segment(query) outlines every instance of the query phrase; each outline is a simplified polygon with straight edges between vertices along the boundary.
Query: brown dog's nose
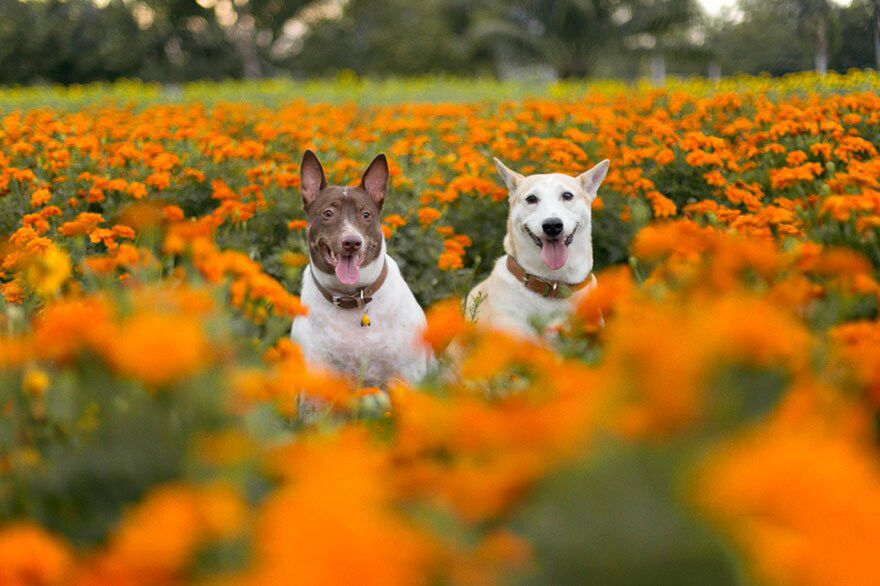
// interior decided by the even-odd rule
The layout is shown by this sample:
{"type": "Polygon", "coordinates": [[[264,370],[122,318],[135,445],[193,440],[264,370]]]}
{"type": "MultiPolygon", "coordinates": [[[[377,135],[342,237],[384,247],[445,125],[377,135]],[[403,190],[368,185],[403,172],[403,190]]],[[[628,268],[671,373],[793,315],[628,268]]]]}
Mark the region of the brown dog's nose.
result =
{"type": "Polygon", "coordinates": [[[345,254],[351,255],[357,253],[361,249],[362,243],[362,239],[356,236],[347,236],[342,239],[342,247],[345,254]]]}

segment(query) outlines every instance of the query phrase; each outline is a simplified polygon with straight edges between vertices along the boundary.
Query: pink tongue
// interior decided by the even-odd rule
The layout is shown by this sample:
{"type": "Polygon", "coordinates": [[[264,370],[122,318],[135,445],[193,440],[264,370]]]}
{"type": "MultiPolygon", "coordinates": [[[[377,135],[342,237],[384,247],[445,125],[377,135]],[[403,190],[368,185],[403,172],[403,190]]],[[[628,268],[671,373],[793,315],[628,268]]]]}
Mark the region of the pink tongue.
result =
{"type": "Polygon", "coordinates": [[[568,249],[561,239],[551,241],[545,241],[542,250],[542,258],[548,268],[555,270],[563,267],[567,259],[568,253],[568,249]]]}
{"type": "Polygon", "coordinates": [[[347,285],[355,284],[359,278],[359,268],[356,262],[356,258],[354,255],[350,256],[346,256],[340,255],[338,264],[336,265],[335,270],[337,276],[341,282],[347,285]]]}

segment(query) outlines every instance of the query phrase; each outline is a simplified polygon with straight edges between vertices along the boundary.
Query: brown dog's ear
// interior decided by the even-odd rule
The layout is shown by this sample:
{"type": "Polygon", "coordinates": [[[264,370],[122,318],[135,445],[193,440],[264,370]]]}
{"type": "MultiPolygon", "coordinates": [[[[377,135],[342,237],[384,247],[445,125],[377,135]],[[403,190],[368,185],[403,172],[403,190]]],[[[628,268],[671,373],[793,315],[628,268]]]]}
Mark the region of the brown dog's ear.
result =
{"type": "Polygon", "coordinates": [[[497,170],[511,194],[514,192],[517,186],[525,177],[521,174],[510,169],[506,166],[497,158],[493,158],[497,170]]]}
{"type": "Polygon", "coordinates": [[[607,158],[597,164],[591,169],[579,175],[578,179],[591,202],[595,198],[599,187],[606,176],[610,163],[607,158]]]}
{"type": "Polygon", "coordinates": [[[302,163],[300,167],[301,187],[301,192],[305,209],[308,208],[318,195],[327,185],[323,168],[315,153],[310,150],[306,150],[303,155],[302,163]]]}
{"type": "Polygon", "coordinates": [[[366,191],[380,208],[382,207],[386,196],[389,176],[389,169],[386,157],[384,153],[376,156],[370,164],[364,173],[361,180],[360,187],[366,191]]]}

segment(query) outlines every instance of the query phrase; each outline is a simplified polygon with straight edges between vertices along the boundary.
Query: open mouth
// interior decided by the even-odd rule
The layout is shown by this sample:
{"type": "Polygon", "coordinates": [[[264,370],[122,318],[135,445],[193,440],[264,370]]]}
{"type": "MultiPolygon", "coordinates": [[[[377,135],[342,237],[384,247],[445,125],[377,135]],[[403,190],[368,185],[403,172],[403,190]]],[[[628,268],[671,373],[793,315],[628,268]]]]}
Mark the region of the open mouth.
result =
{"type": "Polygon", "coordinates": [[[547,267],[552,270],[556,270],[562,268],[566,263],[568,256],[568,247],[572,242],[575,234],[579,228],[579,224],[576,224],[573,230],[565,237],[561,236],[554,238],[540,237],[536,235],[526,226],[524,226],[525,230],[530,237],[541,250],[542,259],[547,267]]]}
{"type": "Polygon", "coordinates": [[[343,284],[352,285],[356,283],[360,277],[360,273],[359,269],[365,258],[365,253],[351,255],[347,255],[333,251],[326,243],[321,242],[321,250],[325,260],[328,264],[334,268],[336,276],[343,284]]]}

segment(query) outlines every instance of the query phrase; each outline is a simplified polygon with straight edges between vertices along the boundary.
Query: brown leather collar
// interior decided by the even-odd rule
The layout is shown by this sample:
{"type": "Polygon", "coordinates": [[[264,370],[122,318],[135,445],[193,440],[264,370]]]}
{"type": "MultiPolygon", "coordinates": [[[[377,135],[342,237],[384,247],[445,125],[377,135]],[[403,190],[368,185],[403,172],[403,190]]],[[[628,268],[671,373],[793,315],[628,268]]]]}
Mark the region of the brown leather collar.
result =
{"type": "Polygon", "coordinates": [[[382,270],[378,278],[369,285],[361,289],[356,293],[352,295],[334,295],[327,289],[321,285],[315,277],[312,269],[310,268],[313,280],[317,288],[326,300],[341,309],[349,309],[362,308],[372,300],[372,296],[377,292],[384,282],[387,276],[388,270],[387,260],[384,261],[382,270]]]}
{"type": "Polygon", "coordinates": [[[587,286],[592,280],[592,273],[582,282],[573,284],[556,281],[552,281],[529,274],[525,270],[512,255],[508,255],[506,265],[509,272],[529,290],[545,297],[555,299],[565,299],[570,297],[577,291],[587,286]]]}

